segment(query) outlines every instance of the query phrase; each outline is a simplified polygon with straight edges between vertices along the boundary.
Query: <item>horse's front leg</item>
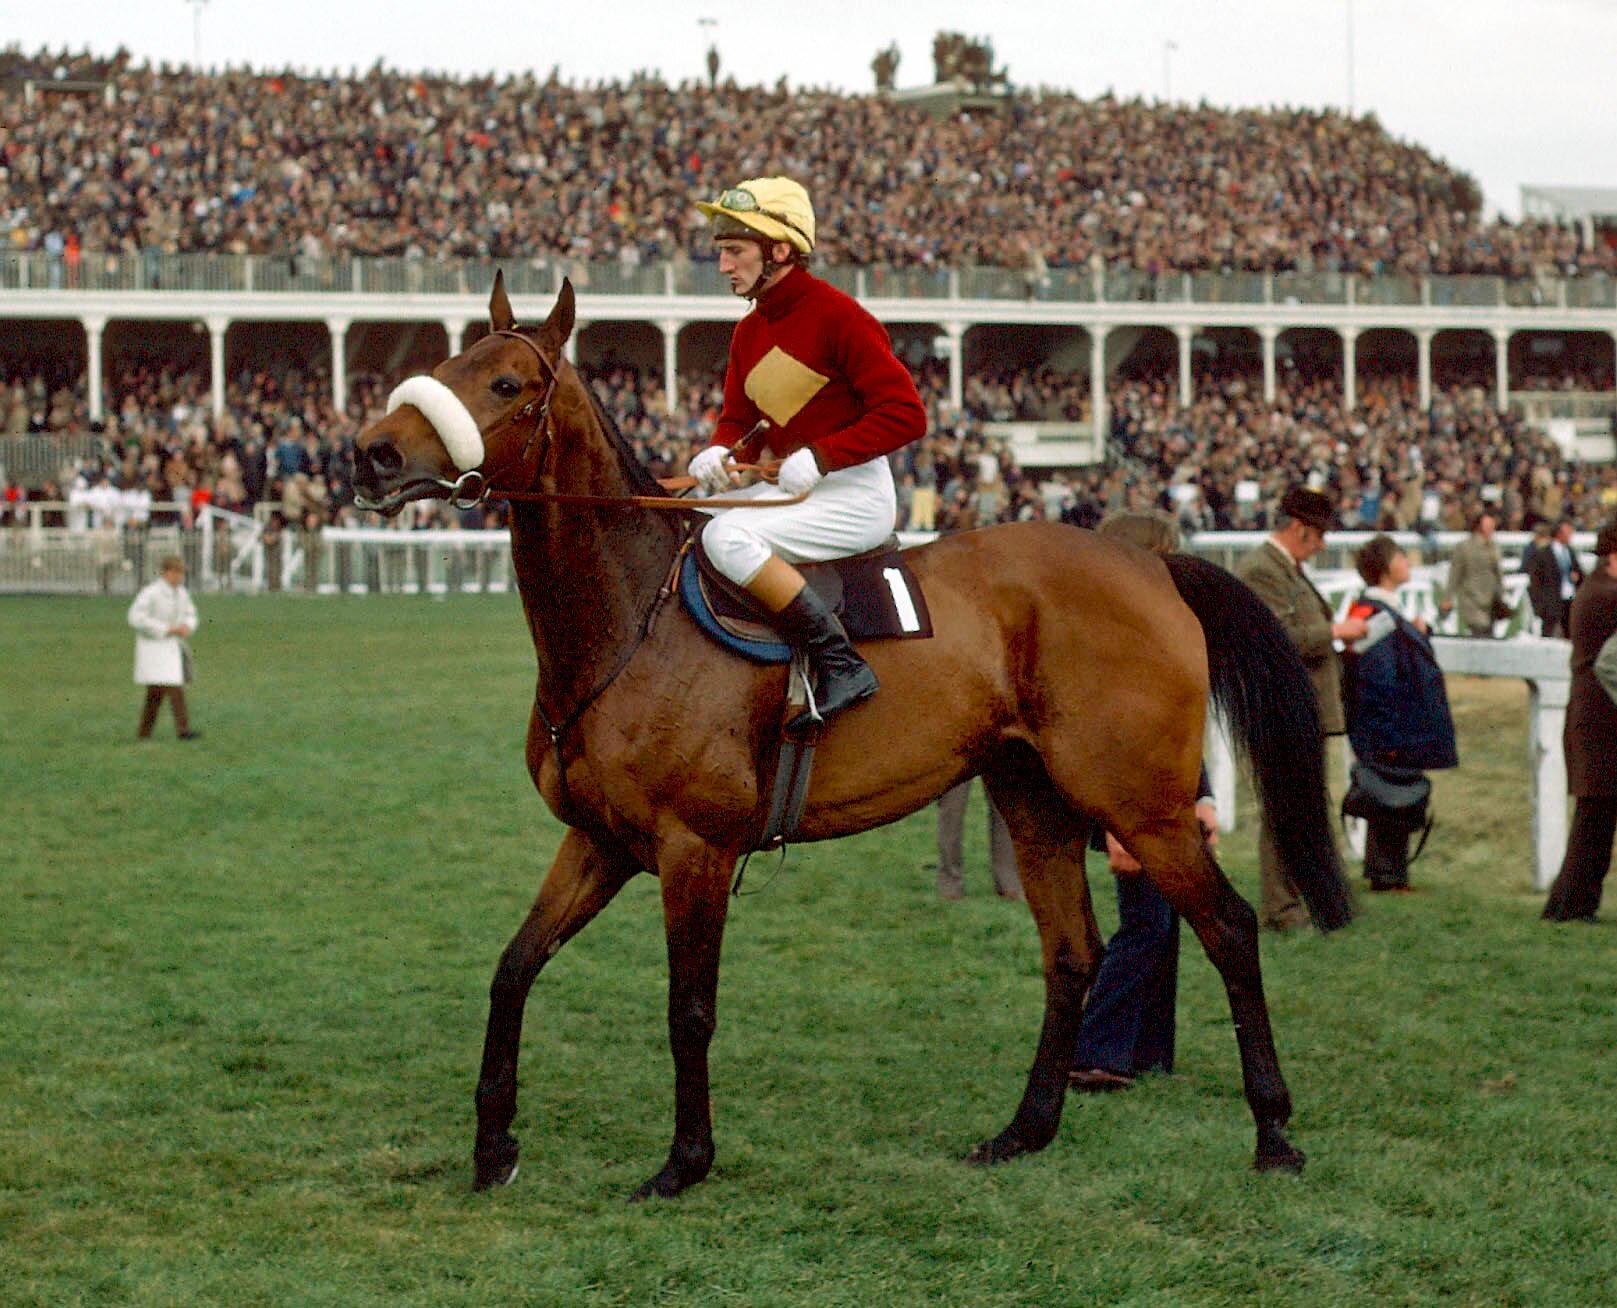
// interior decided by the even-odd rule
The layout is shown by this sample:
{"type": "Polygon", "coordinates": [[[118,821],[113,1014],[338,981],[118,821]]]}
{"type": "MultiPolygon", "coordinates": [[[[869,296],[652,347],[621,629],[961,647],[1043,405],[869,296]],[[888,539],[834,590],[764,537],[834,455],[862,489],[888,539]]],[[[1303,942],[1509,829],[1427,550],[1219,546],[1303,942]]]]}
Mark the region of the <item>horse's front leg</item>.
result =
{"type": "Polygon", "coordinates": [[[730,877],[736,857],[688,836],[677,852],[665,847],[659,862],[669,968],[668,1023],[675,1070],[675,1131],[665,1165],[636,1190],[631,1201],[673,1196],[708,1176],[714,1157],[709,1089],[708,1049],[716,1026],[716,998],[721,945],[727,909],[730,877]]]}
{"type": "Polygon", "coordinates": [[[518,1144],[509,1129],[516,1113],[518,1060],[524,1005],[530,989],[543,965],[614,897],[640,868],[624,854],[601,847],[579,831],[571,830],[566,836],[526,918],[503,953],[492,982],[485,1046],[476,1094],[477,1130],[474,1151],[474,1187],[480,1190],[511,1181],[517,1172],[518,1144]]]}

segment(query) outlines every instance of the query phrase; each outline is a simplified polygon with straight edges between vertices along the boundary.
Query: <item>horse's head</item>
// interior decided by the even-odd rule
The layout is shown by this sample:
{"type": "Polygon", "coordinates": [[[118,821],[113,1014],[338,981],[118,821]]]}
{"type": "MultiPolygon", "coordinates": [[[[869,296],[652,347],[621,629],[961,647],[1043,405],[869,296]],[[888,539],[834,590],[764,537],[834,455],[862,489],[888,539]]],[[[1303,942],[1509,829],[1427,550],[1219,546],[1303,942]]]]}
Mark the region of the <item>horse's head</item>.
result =
{"type": "Polygon", "coordinates": [[[358,434],[355,452],[356,504],[391,516],[412,500],[438,497],[471,503],[497,482],[503,490],[519,489],[531,481],[544,451],[551,408],[567,368],[560,353],[574,325],[575,303],[572,285],[565,280],[549,318],[537,329],[517,327],[501,274],[496,274],[490,304],[491,333],[431,371],[404,381],[389,397],[387,415],[358,434]]]}

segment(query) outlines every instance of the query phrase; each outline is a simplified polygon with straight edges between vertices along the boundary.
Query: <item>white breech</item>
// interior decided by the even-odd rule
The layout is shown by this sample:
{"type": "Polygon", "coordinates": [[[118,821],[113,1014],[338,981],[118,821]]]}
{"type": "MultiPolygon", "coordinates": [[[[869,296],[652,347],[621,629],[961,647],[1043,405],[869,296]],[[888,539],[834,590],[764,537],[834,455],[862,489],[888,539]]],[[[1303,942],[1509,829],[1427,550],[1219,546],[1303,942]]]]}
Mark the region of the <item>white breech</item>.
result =
{"type": "MultiPolygon", "coordinates": [[[[896,495],[888,459],[880,456],[865,463],[828,473],[802,503],[774,509],[716,509],[701,533],[703,546],[714,567],[727,578],[743,587],[752,580],[773,554],[792,564],[823,561],[858,554],[878,547],[894,532],[897,512],[896,495]]],[[[778,487],[767,482],[726,493],[727,498],[765,499],[782,495],[778,487]]]]}

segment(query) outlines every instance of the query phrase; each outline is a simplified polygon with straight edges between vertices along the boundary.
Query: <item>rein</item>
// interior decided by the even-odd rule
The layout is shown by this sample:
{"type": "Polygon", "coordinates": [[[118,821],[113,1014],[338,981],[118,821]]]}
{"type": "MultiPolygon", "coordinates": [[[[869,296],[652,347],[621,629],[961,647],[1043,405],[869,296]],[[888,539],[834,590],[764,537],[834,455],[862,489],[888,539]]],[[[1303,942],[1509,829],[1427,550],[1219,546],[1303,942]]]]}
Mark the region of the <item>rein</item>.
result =
{"type": "MultiPolygon", "coordinates": [[[[452,482],[438,478],[438,484],[449,491],[449,503],[458,510],[468,510],[487,500],[552,503],[585,506],[625,506],[663,511],[717,508],[761,508],[787,506],[803,502],[808,493],[759,500],[719,497],[695,501],[679,496],[605,496],[571,492],[520,491],[495,488],[494,478],[509,468],[522,466],[542,429],[546,440],[538,464],[542,470],[552,439],[551,406],[559,381],[559,374],[534,341],[522,333],[512,330],[495,330],[490,335],[517,340],[532,352],[547,380],[532,430],[517,455],[492,473],[484,473],[480,467],[463,473],[452,482]]],[[[755,473],[768,482],[776,481],[781,460],[766,464],[732,463],[734,471],[755,473]]],[[[689,490],[697,484],[694,477],[661,478],[659,485],[667,491],[689,490]]],[[[534,411],[535,402],[530,401],[511,421],[519,421],[534,411]]]]}
{"type": "MultiPolygon", "coordinates": [[[[639,495],[603,496],[567,492],[507,491],[487,488],[479,498],[513,501],[543,502],[595,506],[625,506],[661,510],[684,510],[716,508],[761,508],[785,506],[803,502],[808,493],[757,500],[720,497],[697,500],[678,495],[660,496],[639,495]]],[[[767,481],[774,481],[780,465],[778,461],[768,464],[733,463],[729,466],[735,471],[755,473],[767,481]]],[[[696,486],[695,478],[684,476],[658,480],[661,486],[668,491],[687,490],[696,486]]]]}

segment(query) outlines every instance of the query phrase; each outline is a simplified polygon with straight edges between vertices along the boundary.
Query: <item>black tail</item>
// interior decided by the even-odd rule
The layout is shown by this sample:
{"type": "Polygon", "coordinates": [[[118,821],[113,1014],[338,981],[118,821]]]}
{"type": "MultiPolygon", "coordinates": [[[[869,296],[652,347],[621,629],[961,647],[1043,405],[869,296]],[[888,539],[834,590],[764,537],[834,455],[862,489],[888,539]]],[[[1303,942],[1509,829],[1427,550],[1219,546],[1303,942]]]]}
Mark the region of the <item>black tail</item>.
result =
{"type": "Polygon", "coordinates": [[[1312,682],[1298,652],[1273,614],[1250,589],[1225,569],[1192,555],[1171,555],[1164,559],[1179,593],[1201,623],[1207,648],[1210,696],[1230,727],[1232,737],[1248,756],[1268,826],[1278,852],[1319,929],[1326,932],[1348,924],[1354,912],[1336,848],[1326,792],[1324,746],[1312,682]]]}

